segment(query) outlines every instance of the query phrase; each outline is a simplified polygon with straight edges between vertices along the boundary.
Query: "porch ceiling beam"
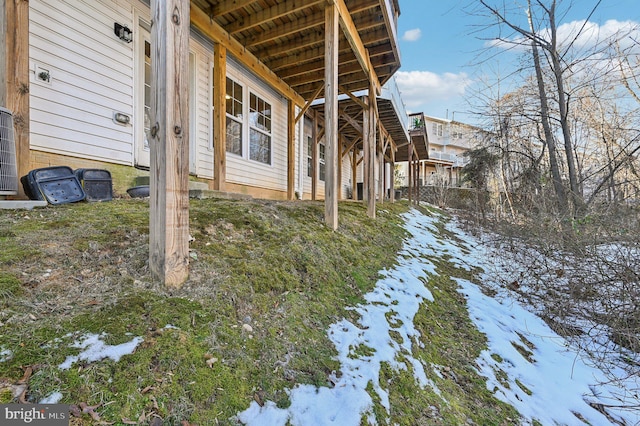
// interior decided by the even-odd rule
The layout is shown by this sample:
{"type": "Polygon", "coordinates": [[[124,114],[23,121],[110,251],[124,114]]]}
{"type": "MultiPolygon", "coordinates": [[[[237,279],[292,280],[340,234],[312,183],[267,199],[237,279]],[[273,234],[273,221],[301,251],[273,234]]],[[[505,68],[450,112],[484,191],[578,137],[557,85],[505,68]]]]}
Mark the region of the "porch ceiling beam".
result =
{"type": "Polygon", "coordinates": [[[256,0],[223,0],[211,8],[211,12],[212,16],[218,16],[238,10],[256,2],[256,0]]]}
{"type": "MultiPolygon", "coordinates": [[[[299,18],[292,22],[277,26],[277,27],[259,34],[249,36],[241,41],[245,46],[249,47],[259,45],[283,37],[289,36],[302,31],[321,26],[324,24],[324,10],[299,18]]],[[[356,3],[352,4],[350,9],[352,16],[373,8],[370,0],[360,0],[356,3]]],[[[360,29],[369,28],[374,25],[383,25],[369,15],[366,15],[366,21],[357,21],[360,29]]]]}
{"type": "MultiPolygon", "coordinates": [[[[279,75],[287,76],[286,70],[294,69],[294,71],[302,65],[306,65],[315,64],[307,71],[316,70],[322,70],[324,66],[324,55],[322,47],[317,47],[289,55],[285,58],[281,58],[273,60],[266,60],[271,69],[277,71],[279,75]]],[[[369,52],[373,62],[378,65],[387,60],[385,54],[388,51],[382,46],[375,46],[369,52]]],[[[357,61],[346,42],[344,48],[340,48],[340,53],[339,60],[340,64],[357,61]]],[[[301,72],[295,72],[290,75],[296,75],[301,72]]]]}
{"type": "Polygon", "coordinates": [[[281,79],[266,65],[250,52],[224,29],[212,19],[200,8],[192,4],[191,11],[191,23],[215,42],[225,46],[226,49],[246,66],[260,77],[267,81],[277,91],[285,97],[294,101],[297,105],[301,106],[305,104],[304,98],[297,92],[281,79]]]}
{"type": "MultiPolygon", "coordinates": [[[[288,84],[293,87],[296,86],[304,85],[304,84],[317,81],[317,75],[314,73],[307,72],[309,73],[302,74],[298,76],[287,79],[288,84]]],[[[338,68],[339,70],[338,72],[340,76],[347,74],[360,73],[361,75],[362,71],[358,63],[353,61],[351,64],[340,64],[338,68]]]]}
{"type": "Polygon", "coordinates": [[[330,4],[334,4],[338,10],[342,30],[353,50],[363,70],[368,77],[372,87],[375,91],[375,95],[380,95],[381,85],[371,62],[369,55],[359,34],[357,28],[345,3],[344,0],[327,0],[330,4]]]}
{"type": "Polygon", "coordinates": [[[324,12],[320,12],[299,19],[283,25],[280,25],[272,29],[247,38],[243,40],[247,47],[251,47],[266,43],[282,37],[290,36],[323,24],[324,22],[324,12]]]}
{"type": "MultiPolygon", "coordinates": [[[[319,33],[313,32],[300,38],[296,41],[292,41],[285,44],[272,47],[258,48],[255,54],[259,56],[273,69],[278,69],[277,59],[269,61],[269,58],[278,58],[282,55],[287,54],[287,65],[297,64],[304,60],[308,61],[319,58],[323,58],[324,53],[322,32],[319,33]],[[295,58],[291,58],[290,52],[302,52],[295,58]]],[[[362,42],[366,44],[374,44],[384,40],[387,33],[382,29],[367,32],[363,37],[362,42]]],[[[352,46],[346,41],[339,45],[339,54],[353,52],[352,46]]]]}
{"type": "Polygon", "coordinates": [[[260,12],[253,14],[243,19],[238,20],[227,27],[227,30],[231,35],[258,26],[267,22],[270,22],[289,14],[298,12],[323,1],[324,0],[317,0],[314,2],[305,2],[298,0],[286,0],[260,12]]]}

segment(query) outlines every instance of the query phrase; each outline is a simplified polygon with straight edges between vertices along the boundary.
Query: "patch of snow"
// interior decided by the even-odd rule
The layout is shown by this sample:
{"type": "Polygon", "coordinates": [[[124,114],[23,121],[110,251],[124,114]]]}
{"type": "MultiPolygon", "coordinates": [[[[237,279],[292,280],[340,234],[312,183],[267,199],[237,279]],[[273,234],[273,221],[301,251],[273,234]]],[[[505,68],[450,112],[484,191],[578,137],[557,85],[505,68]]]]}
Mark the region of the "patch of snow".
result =
{"type": "Polygon", "coordinates": [[[42,399],[37,403],[42,404],[56,404],[60,402],[61,401],[63,396],[61,392],[57,391],[55,392],[54,392],[42,399]]]}
{"type": "MultiPolygon", "coordinates": [[[[424,301],[434,301],[431,293],[425,286],[428,277],[437,275],[435,266],[429,259],[444,257],[460,268],[469,271],[476,267],[491,269],[500,263],[500,253],[484,251],[479,242],[452,223],[446,227],[458,238],[436,237],[438,216],[428,217],[413,209],[405,215],[405,227],[411,235],[399,253],[396,268],[381,272],[382,278],[373,291],[365,296],[366,303],[350,309],[361,315],[357,325],[345,319],[330,326],[328,334],[338,352],[342,375],[331,379],[335,384],[334,388],[300,385],[289,391],[291,406],[283,410],[268,400],[262,407],[256,402],[235,417],[247,425],[360,425],[363,415],[371,425],[388,423],[388,419],[376,419],[373,413],[373,401],[366,389],[370,383],[384,407],[389,411],[389,396],[379,381],[382,363],[387,363],[396,369],[411,369],[419,386],[430,387],[440,394],[435,384],[426,377],[424,365],[412,356],[412,348],[420,334],[414,327],[413,318],[424,301]],[[397,332],[402,338],[394,340],[391,331],[397,332]],[[358,352],[362,344],[368,350],[358,352]]],[[[607,382],[604,373],[589,363],[586,354],[578,353],[534,313],[529,311],[496,283],[484,283],[499,293],[493,298],[486,296],[478,286],[464,279],[453,277],[466,297],[471,319],[488,338],[488,347],[476,361],[479,373],[487,378],[487,387],[498,398],[514,406],[523,417],[523,424],[531,424],[536,420],[544,424],[584,424],[575,413],[594,425],[612,424],[611,419],[632,425],[640,423],[640,412],[607,409],[610,419],[589,404],[603,408],[639,388],[637,376],[621,376],[621,382],[607,382]],[[495,373],[501,369],[508,378],[499,380],[495,373]],[[519,352],[513,344],[521,346],[519,352]]],[[[429,366],[438,377],[442,377],[442,365],[429,366]]],[[[481,275],[481,279],[489,280],[489,275],[481,275]]]]}
{"type": "MultiPolygon", "coordinates": [[[[625,371],[612,367],[607,374],[594,366],[587,353],[579,352],[553,330],[532,311],[536,308],[525,306],[515,299],[515,295],[497,284],[490,282],[492,275],[482,274],[483,283],[499,293],[491,297],[485,295],[478,286],[464,279],[456,279],[461,293],[466,296],[470,317],[480,331],[487,335],[489,348],[481,353],[477,361],[480,373],[488,378],[487,387],[498,398],[514,406],[528,422],[536,420],[543,424],[585,424],[575,416],[577,412],[589,424],[599,425],[612,424],[611,418],[623,424],[635,425],[640,423],[640,414],[639,410],[615,409],[621,405],[634,405],[635,392],[640,388],[640,378],[636,375],[629,376],[625,371]],[[507,374],[507,380],[499,380],[496,374],[499,370],[507,374]],[[608,417],[598,410],[594,409],[593,405],[607,411],[608,417]],[[619,380],[612,382],[610,377],[612,373],[618,376],[619,380]],[[530,354],[524,354],[513,345],[518,345],[530,354]]],[[[484,250],[479,242],[452,223],[446,228],[456,234],[467,244],[467,259],[485,270],[497,267],[495,260],[499,255],[494,251],[484,250]]],[[[504,266],[512,270],[518,266],[507,261],[504,266]]]]}
{"type": "Polygon", "coordinates": [[[5,362],[11,360],[13,357],[13,353],[11,350],[7,349],[4,349],[0,351],[0,362],[5,362]]]}
{"type": "MultiPolygon", "coordinates": [[[[384,362],[397,370],[411,370],[420,386],[430,386],[438,393],[436,385],[427,378],[424,365],[412,356],[412,346],[421,333],[414,328],[414,318],[424,301],[434,301],[433,296],[423,283],[431,275],[435,275],[435,266],[426,260],[425,256],[434,252],[435,239],[428,240],[425,236],[432,233],[420,231],[426,226],[435,231],[435,220],[415,213],[405,215],[406,228],[413,237],[406,241],[398,257],[398,265],[391,270],[380,271],[381,278],[373,291],[364,296],[366,303],[350,308],[359,314],[360,318],[356,324],[344,319],[330,326],[328,332],[329,337],[338,352],[337,358],[341,365],[341,377],[332,379],[336,385],[332,388],[300,385],[289,391],[291,406],[285,409],[278,408],[273,402],[267,401],[262,408],[254,401],[249,408],[237,415],[238,420],[248,425],[323,425],[360,426],[363,415],[372,423],[383,422],[373,416],[373,401],[366,389],[370,383],[382,404],[390,412],[389,394],[380,383],[380,372],[384,362]],[[367,350],[358,352],[359,347],[367,350]]],[[[454,249],[444,243],[438,249],[454,249]]]]}
{"type": "Polygon", "coordinates": [[[144,340],[140,337],[136,337],[130,341],[117,345],[107,345],[102,340],[103,335],[91,334],[83,336],[82,340],[73,344],[72,347],[85,349],[77,355],[67,357],[65,361],[57,367],[63,370],[69,369],[73,364],[79,361],[85,361],[92,362],[107,358],[112,360],[118,362],[122,356],[133,353],[134,349],[144,340]]]}

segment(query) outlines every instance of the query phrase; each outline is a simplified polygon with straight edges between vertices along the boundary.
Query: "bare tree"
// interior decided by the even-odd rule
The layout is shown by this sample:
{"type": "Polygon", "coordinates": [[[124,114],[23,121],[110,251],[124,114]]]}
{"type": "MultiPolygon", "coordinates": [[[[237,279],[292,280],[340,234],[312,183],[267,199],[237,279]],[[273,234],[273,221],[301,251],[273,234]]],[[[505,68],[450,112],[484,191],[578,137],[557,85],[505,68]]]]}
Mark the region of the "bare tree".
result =
{"type": "MultiPolygon", "coordinates": [[[[583,195],[579,182],[577,166],[570,124],[570,98],[566,89],[566,80],[573,72],[572,67],[575,63],[568,62],[570,50],[585,29],[584,25],[568,43],[560,43],[558,37],[557,4],[556,0],[545,1],[541,0],[527,0],[525,10],[528,28],[518,25],[515,18],[509,15],[504,2],[501,7],[489,4],[488,0],[480,0],[480,4],[497,22],[500,27],[504,26],[518,35],[515,39],[498,37],[501,42],[529,46],[538,88],[538,101],[540,105],[540,118],[543,131],[543,141],[548,149],[550,169],[560,211],[566,213],[570,203],[574,213],[583,207],[583,195]],[[569,198],[563,185],[560,167],[558,160],[558,151],[563,153],[569,187],[569,198]],[[552,124],[554,120],[559,123],[562,140],[561,149],[556,142],[556,136],[552,124]],[[558,116],[554,116],[549,99],[554,99],[558,116]],[[547,70],[550,74],[551,79],[544,78],[547,70]]],[[[599,0],[592,10],[592,14],[601,2],[599,0]]]]}

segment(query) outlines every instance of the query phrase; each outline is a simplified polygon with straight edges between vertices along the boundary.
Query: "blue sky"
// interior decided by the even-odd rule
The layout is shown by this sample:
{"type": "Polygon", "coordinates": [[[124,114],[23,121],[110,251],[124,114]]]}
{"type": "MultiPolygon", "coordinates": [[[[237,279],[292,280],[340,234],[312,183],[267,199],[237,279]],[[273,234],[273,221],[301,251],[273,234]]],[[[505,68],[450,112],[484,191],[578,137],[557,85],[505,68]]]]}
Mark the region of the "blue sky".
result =
{"type": "MultiPolygon", "coordinates": [[[[483,49],[488,39],[497,35],[496,28],[481,32],[476,31],[487,23],[487,19],[469,14],[469,4],[478,4],[477,0],[442,0],[438,1],[416,0],[399,0],[401,12],[398,24],[402,62],[402,67],[396,75],[408,110],[412,112],[421,111],[428,115],[444,118],[454,118],[460,121],[471,121],[470,108],[465,100],[478,87],[484,73],[491,72],[506,75],[505,71],[518,59],[518,55],[511,53],[502,53],[493,57],[481,66],[477,65],[478,55],[483,49]]],[[[603,0],[589,20],[601,34],[607,28],[609,32],[622,25],[640,25],[640,0],[603,0]]],[[[569,11],[558,18],[558,26],[564,24],[568,26],[587,19],[597,0],[559,0],[557,12],[569,11]]],[[[507,4],[527,3],[523,0],[506,0],[507,4]]],[[[490,4],[502,3],[502,0],[489,0],[490,4]]]]}

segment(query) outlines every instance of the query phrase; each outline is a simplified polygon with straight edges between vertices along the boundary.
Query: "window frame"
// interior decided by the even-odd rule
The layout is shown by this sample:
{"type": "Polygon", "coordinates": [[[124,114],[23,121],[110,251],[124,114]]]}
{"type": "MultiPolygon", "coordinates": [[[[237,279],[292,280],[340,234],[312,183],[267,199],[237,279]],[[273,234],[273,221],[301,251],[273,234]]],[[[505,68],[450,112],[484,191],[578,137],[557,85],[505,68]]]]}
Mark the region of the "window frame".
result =
{"type": "Polygon", "coordinates": [[[326,175],[326,147],[324,142],[318,142],[318,179],[321,181],[325,181],[326,175]]]}
{"type": "Polygon", "coordinates": [[[307,177],[313,177],[313,139],[312,137],[307,135],[307,177]]]}
{"type": "Polygon", "coordinates": [[[226,120],[225,149],[227,153],[243,158],[245,153],[245,115],[245,86],[233,78],[228,75],[226,76],[225,95],[225,110],[226,120]],[[229,138],[230,120],[240,126],[239,140],[240,154],[234,151],[229,149],[229,138]],[[231,86],[234,90],[236,85],[241,89],[241,96],[239,100],[240,106],[240,117],[233,115],[235,103],[239,101],[234,97],[234,93],[230,94],[228,93],[229,82],[233,83],[231,86]],[[230,114],[228,106],[230,102],[232,106],[232,111],[230,114]]]}
{"type": "Polygon", "coordinates": [[[265,165],[271,166],[273,162],[273,104],[265,99],[254,90],[249,90],[249,100],[248,105],[249,113],[247,114],[249,138],[248,139],[248,159],[259,163],[265,165]],[[256,132],[259,136],[267,136],[269,145],[268,150],[268,161],[266,162],[252,157],[253,153],[252,149],[253,143],[252,132],[256,132]],[[261,101],[266,106],[269,113],[268,117],[259,111],[261,101]],[[259,126],[260,119],[261,117],[268,121],[268,129],[264,129],[259,126]],[[253,97],[255,97],[257,101],[257,108],[259,109],[254,110],[252,103],[253,97]],[[256,120],[252,119],[252,114],[257,114],[256,120]]]}

